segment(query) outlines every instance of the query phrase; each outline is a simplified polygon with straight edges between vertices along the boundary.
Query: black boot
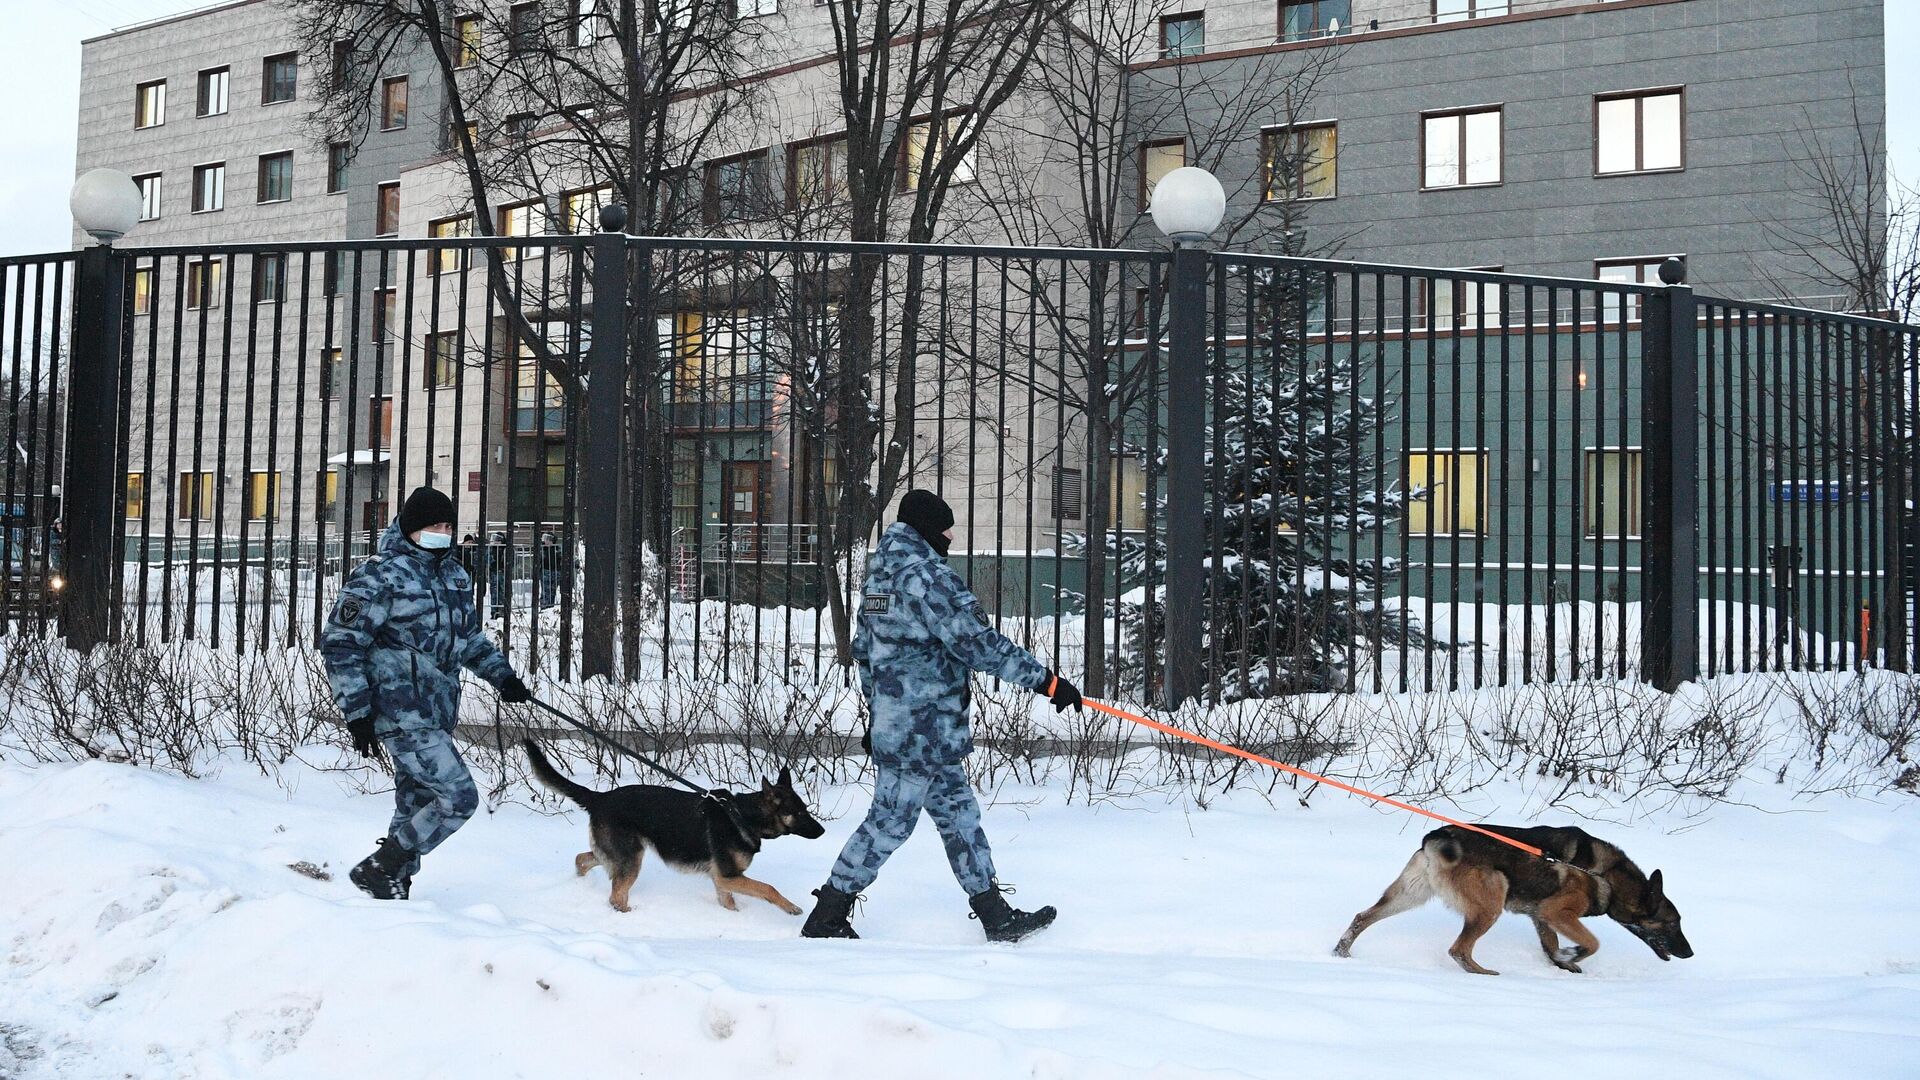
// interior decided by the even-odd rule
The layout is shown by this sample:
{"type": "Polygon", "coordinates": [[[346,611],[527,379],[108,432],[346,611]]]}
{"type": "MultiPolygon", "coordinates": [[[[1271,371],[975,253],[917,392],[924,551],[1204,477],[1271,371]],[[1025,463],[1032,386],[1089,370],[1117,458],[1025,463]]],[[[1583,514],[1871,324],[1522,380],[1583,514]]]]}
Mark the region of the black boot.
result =
{"type": "Polygon", "coordinates": [[[850,924],[851,909],[858,895],[839,891],[828,884],[812,892],[818,901],[801,929],[801,936],[805,938],[834,938],[855,939],[859,937],[850,924]]]}
{"type": "Polygon", "coordinates": [[[1012,892],[1011,886],[997,885],[993,888],[969,898],[974,917],[980,920],[989,942],[1017,942],[1049,926],[1056,919],[1057,911],[1051,906],[1046,906],[1032,913],[1012,908],[1003,896],[1003,892],[1012,892]]]}
{"type": "Polygon", "coordinates": [[[408,899],[411,877],[408,871],[414,856],[391,837],[383,837],[373,853],[354,867],[349,874],[350,882],[375,899],[408,899]]]}

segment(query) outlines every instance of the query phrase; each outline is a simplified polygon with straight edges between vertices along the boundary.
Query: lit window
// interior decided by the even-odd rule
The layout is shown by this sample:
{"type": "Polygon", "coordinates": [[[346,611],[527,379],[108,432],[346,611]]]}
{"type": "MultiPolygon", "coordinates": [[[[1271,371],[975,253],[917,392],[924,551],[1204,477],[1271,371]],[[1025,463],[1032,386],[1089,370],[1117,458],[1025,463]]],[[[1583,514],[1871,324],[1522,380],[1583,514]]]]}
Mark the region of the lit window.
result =
{"type": "Polygon", "coordinates": [[[140,519],[145,517],[146,492],[145,488],[146,478],[144,473],[138,472],[126,473],[125,517],[132,519],[140,519]]]}
{"type": "Polygon", "coordinates": [[[1187,164],[1187,141],[1183,138],[1143,143],[1139,152],[1139,178],[1138,204],[1144,213],[1149,208],[1153,192],[1159,181],[1169,173],[1187,164]]]}
{"type": "Polygon", "coordinates": [[[153,286],[155,278],[155,270],[151,267],[135,269],[132,276],[133,294],[133,315],[151,315],[153,298],[153,286]]]}
{"type": "Polygon", "coordinates": [[[1438,188],[1498,183],[1502,178],[1502,109],[1497,107],[1428,115],[1423,118],[1424,187],[1438,188]]]}
{"type": "MultiPolygon", "coordinates": [[[[915,190],[920,186],[922,169],[937,170],[947,147],[962,137],[971,118],[970,114],[962,112],[948,115],[938,127],[940,133],[931,147],[928,141],[935,136],[936,126],[932,120],[921,120],[910,125],[906,140],[901,185],[904,190],[915,190]]],[[[970,148],[961,159],[953,164],[951,179],[953,183],[969,183],[975,179],[974,151],[970,148]]]]}
{"type": "Polygon", "coordinates": [[[1632,538],[1641,536],[1642,454],[1640,449],[1588,449],[1585,454],[1583,514],[1585,535],[1589,538],[1632,538]]]}
{"type": "Polygon", "coordinates": [[[824,205],[840,200],[846,196],[847,142],[844,135],[797,145],[790,148],[789,167],[789,200],[793,207],[824,205]]]}
{"type": "MultiPolygon", "coordinates": [[[[458,246],[439,249],[433,253],[429,263],[429,272],[434,275],[465,269],[468,249],[458,246]]],[[[428,236],[437,239],[451,239],[470,236],[472,220],[470,214],[436,221],[429,224],[428,236]]]]}
{"type": "Polygon", "coordinates": [[[456,67],[464,68],[472,66],[477,63],[481,45],[481,33],[482,19],[476,15],[456,17],[455,25],[454,62],[456,67]]]}
{"type": "Polygon", "coordinates": [[[145,128],[159,126],[165,122],[166,80],[161,80],[138,85],[136,89],[136,105],[135,128],[145,128]]]}
{"type": "Polygon", "coordinates": [[[1658,92],[1603,96],[1595,99],[1596,129],[1595,171],[1598,175],[1679,169],[1683,167],[1682,113],[1682,94],[1678,89],[1658,92]]]}
{"type": "Polygon", "coordinates": [[[384,79],[382,86],[382,99],[381,124],[382,130],[404,129],[408,123],[408,78],[403,76],[384,79]]]}
{"type": "Polygon", "coordinates": [[[577,235],[587,235],[598,231],[598,211],[613,200],[613,190],[610,185],[569,193],[564,197],[564,219],[570,232],[577,235]]]}
{"type": "MultiPolygon", "coordinates": [[[[500,208],[498,212],[499,218],[499,235],[509,237],[538,235],[544,232],[544,227],[536,227],[536,219],[539,212],[535,204],[528,203],[500,208]]],[[[510,260],[515,259],[518,248],[503,248],[503,258],[510,260]]]]}
{"type": "Polygon", "coordinates": [[[184,472],[179,475],[176,493],[176,512],[179,519],[187,521],[203,521],[212,519],[214,503],[214,472],[207,471],[198,473],[184,472]]]}
{"type": "Polygon", "coordinates": [[[203,117],[225,114],[228,109],[229,69],[224,67],[199,72],[196,116],[203,117]]]}
{"type": "Polygon", "coordinates": [[[1290,198],[1334,198],[1337,193],[1337,129],[1335,124],[1325,123],[1269,129],[1263,133],[1266,180],[1264,196],[1269,201],[1290,198]]]}
{"type": "Polygon", "coordinates": [[[1485,510],[1487,499],[1486,450],[1454,450],[1449,451],[1415,451],[1408,454],[1408,490],[1421,493],[1408,501],[1408,535],[1423,536],[1484,535],[1485,510]]]}
{"type": "Polygon", "coordinates": [[[280,474],[276,472],[256,471],[249,474],[246,521],[262,521],[278,519],[280,474]]]}

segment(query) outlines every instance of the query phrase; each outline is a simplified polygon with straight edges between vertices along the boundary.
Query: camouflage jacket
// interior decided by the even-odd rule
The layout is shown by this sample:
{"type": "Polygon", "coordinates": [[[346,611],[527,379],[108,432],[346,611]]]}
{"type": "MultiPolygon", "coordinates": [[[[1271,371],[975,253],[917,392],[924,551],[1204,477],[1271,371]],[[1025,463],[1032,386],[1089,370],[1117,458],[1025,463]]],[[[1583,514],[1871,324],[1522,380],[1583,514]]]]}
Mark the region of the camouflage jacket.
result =
{"type": "Polygon", "coordinates": [[[994,629],[963,579],[907,524],[890,525],[869,560],[857,630],[852,646],[872,718],[872,755],[876,761],[905,766],[950,764],[961,760],[973,750],[969,724],[970,672],[979,671],[1036,691],[1043,689],[1048,669],[1032,655],[994,629]]]}
{"type": "Polygon", "coordinates": [[[497,687],[514,673],[507,659],[482,630],[473,603],[471,578],[450,551],[440,556],[420,548],[399,532],[397,521],[382,534],[379,552],[351,572],[321,637],[320,648],[335,703],[348,722],[371,714],[378,734],[454,728],[457,719],[462,666],[497,687]]]}

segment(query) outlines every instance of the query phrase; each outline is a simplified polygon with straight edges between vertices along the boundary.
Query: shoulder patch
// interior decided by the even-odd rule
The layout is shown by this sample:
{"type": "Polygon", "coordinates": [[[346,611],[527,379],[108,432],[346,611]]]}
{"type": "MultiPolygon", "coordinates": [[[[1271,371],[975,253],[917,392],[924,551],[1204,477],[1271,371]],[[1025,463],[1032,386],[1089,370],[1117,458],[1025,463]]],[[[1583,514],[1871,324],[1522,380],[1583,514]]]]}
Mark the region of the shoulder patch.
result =
{"type": "Polygon", "coordinates": [[[983,605],[979,600],[975,599],[970,608],[970,612],[975,619],[984,624],[991,625],[991,621],[986,612],[983,605]]]}
{"type": "Polygon", "coordinates": [[[862,614],[884,615],[889,612],[892,594],[883,592],[871,592],[863,595],[862,614]]]}
{"type": "Polygon", "coordinates": [[[334,621],[338,623],[345,624],[357,622],[364,610],[364,601],[359,597],[349,595],[341,599],[335,612],[334,621]]]}

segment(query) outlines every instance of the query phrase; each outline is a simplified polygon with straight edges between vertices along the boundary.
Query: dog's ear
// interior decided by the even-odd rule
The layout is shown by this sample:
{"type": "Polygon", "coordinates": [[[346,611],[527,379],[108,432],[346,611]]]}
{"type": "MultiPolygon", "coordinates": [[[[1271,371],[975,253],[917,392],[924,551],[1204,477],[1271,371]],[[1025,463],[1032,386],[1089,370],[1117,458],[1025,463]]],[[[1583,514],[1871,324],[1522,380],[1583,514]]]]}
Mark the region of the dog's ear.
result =
{"type": "Polygon", "coordinates": [[[761,791],[764,793],[770,792],[775,788],[772,782],[763,777],[761,791]]]}
{"type": "Polygon", "coordinates": [[[1658,906],[1664,896],[1664,888],[1662,870],[1656,869],[1649,878],[1648,882],[1647,907],[1652,908],[1658,906]]]}
{"type": "Polygon", "coordinates": [[[790,767],[783,766],[778,776],[777,784],[779,787],[791,790],[792,785],[790,767]]]}

